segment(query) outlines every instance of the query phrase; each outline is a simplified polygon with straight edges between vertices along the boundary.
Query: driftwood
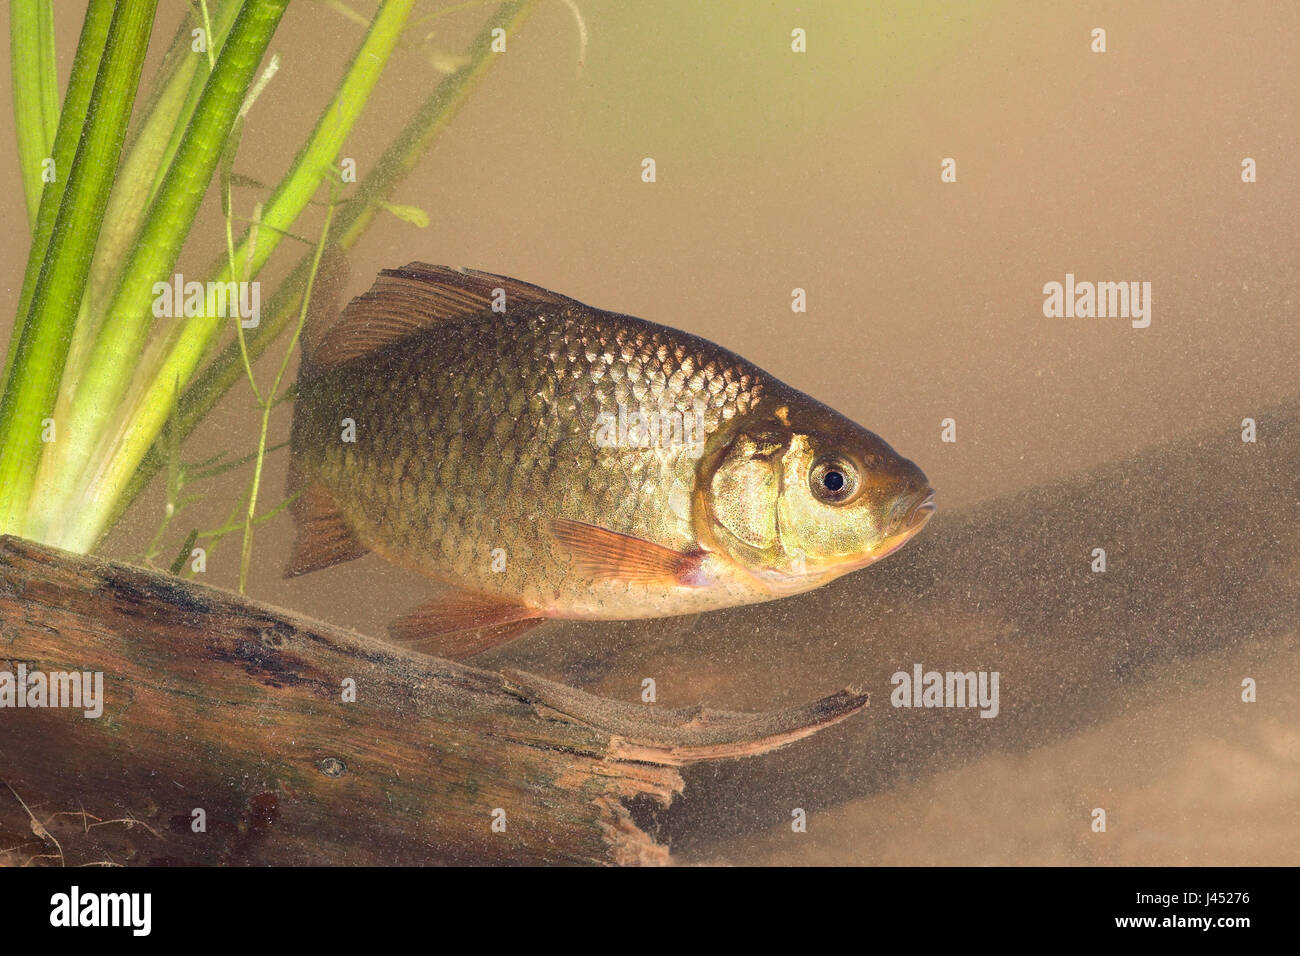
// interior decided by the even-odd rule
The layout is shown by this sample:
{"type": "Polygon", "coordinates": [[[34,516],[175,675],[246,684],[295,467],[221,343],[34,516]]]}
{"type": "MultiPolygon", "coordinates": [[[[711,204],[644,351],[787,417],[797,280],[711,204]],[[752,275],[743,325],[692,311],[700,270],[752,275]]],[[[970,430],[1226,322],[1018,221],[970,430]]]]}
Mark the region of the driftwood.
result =
{"type": "Polygon", "coordinates": [[[7,536],[0,539],[0,672],[102,671],[106,704],[97,720],[70,709],[0,708],[0,862],[190,864],[664,863],[669,853],[642,826],[683,789],[678,765],[770,751],[843,719],[866,706],[867,696],[849,689],[808,706],[760,715],[607,701],[518,671],[490,672],[431,658],[168,575],[65,553],[7,536]],[[343,700],[348,681],[355,682],[355,703],[343,700]]]}

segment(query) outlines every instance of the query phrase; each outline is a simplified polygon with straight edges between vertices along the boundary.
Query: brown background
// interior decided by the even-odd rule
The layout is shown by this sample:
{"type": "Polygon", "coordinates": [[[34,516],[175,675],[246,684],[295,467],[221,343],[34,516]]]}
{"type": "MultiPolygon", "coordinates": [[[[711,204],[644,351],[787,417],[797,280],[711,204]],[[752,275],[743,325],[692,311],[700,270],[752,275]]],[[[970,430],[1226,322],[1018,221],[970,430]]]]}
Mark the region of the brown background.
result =
{"type": "MultiPolygon", "coordinates": [[[[429,212],[428,229],[382,218],[353,254],[347,295],[363,292],[377,270],[417,259],[511,274],[589,302],[685,329],[718,341],[881,434],[928,473],[948,511],[1073,474],[1179,436],[1224,430],[1296,394],[1300,96],[1294,67],[1300,12],[1292,3],[1121,3],[945,5],[946,17],[904,4],[867,15],[858,4],[766,5],[747,14],[581,0],[591,41],[581,66],[574,18],[561,3],[544,3],[396,199],[429,212]],[[1044,319],[1041,288],[1069,272],[1081,279],[1151,281],[1155,317],[1144,331],[1117,319],[1044,319]],[[809,29],[809,53],[789,53],[790,27],[809,29]],[[1109,53],[1090,53],[1090,29],[1107,29],[1109,53]],[[809,313],[791,314],[790,290],[807,289],[809,313]],[[658,183],[640,182],[641,157],[657,159],[658,183]],[[942,418],[958,420],[958,443],[939,442],[942,418]],[[957,159],[958,183],[939,182],[942,158],[957,159]],[[1259,183],[1241,183],[1240,161],[1257,160],[1259,183]]],[[[1294,719],[1300,659],[1293,636],[1274,645],[1237,647],[1149,679],[1105,719],[1028,750],[973,750],[968,761],[826,808],[809,793],[810,833],[791,835],[786,804],[771,806],[771,823],[711,827],[705,814],[678,836],[688,860],[894,863],[1296,863],[1300,854],[1300,735],[1294,719]],[[1088,832],[1086,809],[1101,804],[1131,822],[1099,841],[1088,832]],[[1232,689],[1243,672],[1269,686],[1269,703],[1244,712],[1232,689]]],[[[754,708],[818,696],[860,676],[854,663],[871,656],[868,633],[838,659],[804,659],[797,634],[834,625],[871,570],[847,587],[800,599],[798,619],[768,606],[644,628],[552,624],[492,657],[624,696],[655,675],[662,703],[754,708]],[[652,655],[653,643],[676,627],[700,642],[689,667],[652,655]],[[637,670],[582,669],[585,653],[617,660],[625,642],[637,670]],[[755,648],[789,639],[788,655],[746,654],[750,634],[755,648]]],[[[284,66],[249,119],[237,169],[271,183],[287,166],[359,37],[358,28],[320,4],[297,0],[274,42],[284,66]]],[[[284,515],[259,533],[250,594],[373,634],[432,587],[373,558],[287,582],[281,579],[292,531],[284,515]]],[[[397,54],[348,150],[363,171],[438,78],[416,43],[397,54]]],[[[25,266],[24,214],[6,83],[0,100],[3,240],[0,285],[12,304],[25,266]]],[[[258,417],[247,388],[237,389],[188,443],[188,460],[253,451],[258,417]]],[[[205,483],[205,500],[180,514],[166,539],[165,563],[189,529],[221,525],[246,477],[205,483]]],[[[154,488],[110,539],[108,554],[136,557],[160,521],[161,496],[154,488]]],[[[218,205],[210,198],[180,271],[199,273],[223,240],[218,205]]],[[[424,25],[438,46],[456,50],[484,16],[477,8],[424,25]]],[[[59,59],[66,80],[83,5],[58,3],[59,59]]],[[[212,555],[206,581],[231,586],[239,548],[232,536],[212,555]]],[[[1224,531],[1210,512],[1186,529],[1186,547],[1210,549],[1224,531]]],[[[181,14],[181,3],[163,0],[148,77],[181,14]]],[[[279,501],[287,461],[272,455],[263,507],[279,501]]],[[[874,663],[885,674],[943,650],[920,643],[911,657],[874,663]]],[[[285,249],[266,277],[263,297],[297,255],[285,249]]],[[[276,413],[273,441],[288,436],[288,406],[276,413]]],[[[912,713],[909,719],[952,720],[952,713],[912,713]]],[[[268,382],[280,350],[258,368],[268,382]]],[[[842,748],[870,744],[846,734],[842,748]]]]}

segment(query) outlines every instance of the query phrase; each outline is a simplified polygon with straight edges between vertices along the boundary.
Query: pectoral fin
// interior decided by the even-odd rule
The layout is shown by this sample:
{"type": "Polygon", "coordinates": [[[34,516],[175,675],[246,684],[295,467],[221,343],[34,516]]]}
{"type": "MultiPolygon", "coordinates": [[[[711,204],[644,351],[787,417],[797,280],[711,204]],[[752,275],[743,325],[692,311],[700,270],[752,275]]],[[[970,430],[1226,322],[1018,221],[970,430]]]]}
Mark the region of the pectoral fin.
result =
{"type": "Polygon", "coordinates": [[[553,538],[573,556],[576,567],[593,580],[611,580],[643,584],[690,584],[704,557],[703,551],[682,552],[641,539],[585,523],[563,519],[553,519],[548,526],[553,538]]]}
{"type": "Polygon", "coordinates": [[[518,638],[546,620],[535,609],[519,604],[504,602],[490,596],[463,591],[453,591],[438,597],[392,622],[389,626],[390,636],[397,641],[414,645],[429,653],[453,659],[464,658],[518,638]]]}

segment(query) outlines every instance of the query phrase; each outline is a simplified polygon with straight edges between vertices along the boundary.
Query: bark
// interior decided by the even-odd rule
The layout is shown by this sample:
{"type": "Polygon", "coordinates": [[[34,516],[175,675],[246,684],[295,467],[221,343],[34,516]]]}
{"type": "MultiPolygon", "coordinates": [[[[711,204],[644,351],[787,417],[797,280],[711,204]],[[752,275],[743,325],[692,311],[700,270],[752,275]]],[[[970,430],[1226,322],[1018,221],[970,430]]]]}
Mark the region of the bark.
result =
{"type": "Polygon", "coordinates": [[[0,862],[163,864],[668,863],[668,850],[643,827],[683,789],[679,765],[762,753],[807,736],[864,708],[868,697],[851,689],[781,713],[745,714],[694,708],[672,710],[602,699],[519,671],[490,672],[414,653],[225,592],[155,572],[57,551],[21,539],[0,537],[0,672],[103,672],[105,705],[98,719],[73,709],[4,707],[0,716],[0,862]],[[355,702],[343,699],[354,682],[355,702]]]}

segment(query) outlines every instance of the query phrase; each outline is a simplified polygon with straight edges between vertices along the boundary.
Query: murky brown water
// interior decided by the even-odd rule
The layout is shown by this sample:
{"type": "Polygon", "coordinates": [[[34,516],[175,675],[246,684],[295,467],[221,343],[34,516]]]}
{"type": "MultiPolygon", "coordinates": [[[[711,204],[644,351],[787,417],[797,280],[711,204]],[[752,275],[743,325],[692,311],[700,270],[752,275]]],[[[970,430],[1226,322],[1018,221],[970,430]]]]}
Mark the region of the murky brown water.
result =
{"type": "MultiPolygon", "coordinates": [[[[590,42],[581,67],[575,21],[563,3],[544,3],[396,198],[430,213],[428,229],[382,218],[353,253],[347,296],[365,291],[377,270],[417,259],[500,272],[716,340],[876,431],[924,468],[939,493],[940,514],[919,539],[881,565],[795,600],[687,619],[611,626],[551,624],[481,662],[522,667],[629,699],[647,675],[657,680],[660,704],[760,709],[807,700],[854,682],[874,691],[870,713],[772,756],[690,771],[684,798],[663,826],[685,860],[826,863],[1297,863],[1300,859],[1297,629],[1297,356],[1300,352],[1300,186],[1294,140],[1300,117],[1294,54],[1300,10],[1282,3],[972,5],[959,22],[899,9],[874,19],[847,3],[727,14],[673,1],[651,16],[635,5],[579,0],[590,42]],[[890,708],[891,673],[926,668],[1001,672],[1001,714],[890,708]],[[1043,317],[1043,288],[1071,273],[1081,280],[1151,282],[1150,328],[1119,319],[1043,317]],[[1272,416],[1255,446],[1236,438],[1242,419],[1272,416]],[[1089,570],[1091,547],[1106,547],[1113,566],[1102,576],[1089,570]],[[808,53],[789,52],[794,26],[808,29],[808,53]],[[1259,703],[1240,703],[1240,681],[1258,681],[1259,703]],[[808,314],[790,312],[792,288],[807,289],[808,314]],[[791,833],[792,808],[808,810],[808,833],[791,833]],[[1090,832],[1092,808],[1107,808],[1108,832],[1090,832]],[[1107,30],[1107,53],[1090,52],[1092,28],[1107,30]],[[640,181],[645,156],[656,158],[658,182],[640,181]],[[1244,157],[1257,161],[1258,182],[1241,182],[1244,157]],[[956,159],[957,182],[939,181],[946,157],[956,159]],[[944,418],[956,419],[957,442],[940,440],[944,418]]],[[[249,120],[237,169],[272,182],[290,161],[358,38],[358,28],[316,3],[294,2],[275,42],[284,66],[249,120]]],[[[287,515],[259,532],[250,594],[373,634],[433,587],[372,557],[287,582],[281,578],[292,535],[287,515]]],[[[350,149],[364,171],[438,77],[415,46],[397,54],[350,149]]],[[[247,388],[237,388],[187,444],[188,460],[254,449],[259,417],[247,388]]],[[[209,481],[167,536],[168,558],[189,529],[221,525],[247,477],[209,481]]],[[[104,549],[116,558],[137,556],[161,519],[157,487],[134,508],[104,549]]],[[[0,153],[13,188],[0,193],[0,217],[14,225],[24,218],[5,83],[0,153]]],[[[181,271],[200,271],[225,240],[212,196],[181,271]]],[[[8,230],[0,280],[12,304],[25,266],[25,237],[8,230]]],[[[483,16],[475,9],[429,24],[447,49],[459,49],[483,16]]],[[[209,558],[208,583],[233,586],[240,547],[231,537],[209,558]]],[[[66,76],[81,13],[59,5],[60,55],[66,76]]],[[[284,453],[272,455],[264,506],[283,495],[284,453]]],[[[155,41],[170,39],[181,5],[164,2],[155,41]]],[[[273,441],[288,437],[287,406],[273,420],[273,441]]],[[[266,278],[282,276],[297,255],[286,250],[266,278]]],[[[257,366],[269,381],[281,351],[257,366]]]]}

